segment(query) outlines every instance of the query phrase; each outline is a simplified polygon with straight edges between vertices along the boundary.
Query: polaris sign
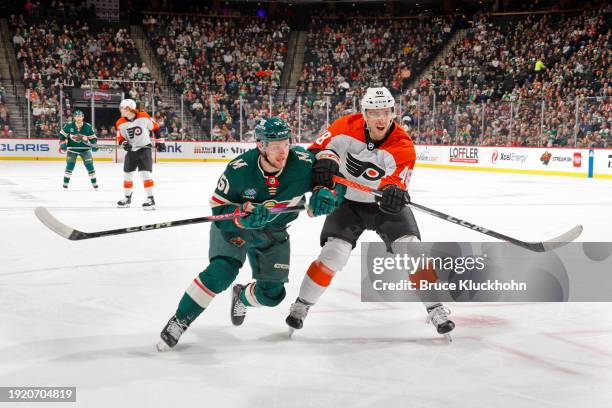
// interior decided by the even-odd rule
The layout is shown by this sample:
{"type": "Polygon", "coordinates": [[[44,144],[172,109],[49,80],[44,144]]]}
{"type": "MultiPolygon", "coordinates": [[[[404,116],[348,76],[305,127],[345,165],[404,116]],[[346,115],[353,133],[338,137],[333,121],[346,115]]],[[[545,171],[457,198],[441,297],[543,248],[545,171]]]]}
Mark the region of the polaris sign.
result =
{"type": "Polygon", "coordinates": [[[50,152],[50,145],[47,143],[0,143],[0,151],[5,152],[50,152]]]}
{"type": "MultiPolygon", "coordinates": [[[[66,153],[59,150],[60,144],[58,138],[46,139],[35,139],[16,138],[12,139],[0,139],[0,160],[66,160],[66,153]]],[[[100,139],[98,141],[99,151],[94,154],[94,160],[110,161],[116,154],[115,141],[100,139]]]]}

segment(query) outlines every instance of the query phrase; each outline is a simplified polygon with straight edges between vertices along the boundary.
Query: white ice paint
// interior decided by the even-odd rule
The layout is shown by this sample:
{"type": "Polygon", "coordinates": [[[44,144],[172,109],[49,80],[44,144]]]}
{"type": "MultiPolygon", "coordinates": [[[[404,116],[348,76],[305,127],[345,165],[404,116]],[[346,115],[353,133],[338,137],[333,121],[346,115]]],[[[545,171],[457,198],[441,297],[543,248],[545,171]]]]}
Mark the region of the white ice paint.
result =
{"type": "MultiPolygon", "coordinates": [[[[131,406],[314,407],[340,406],[378,407],[605,407],[612,397],[612,329],[611,304],[450,304],[457,327],[452,345],[446,345],[425,322],[425,313],[420,304],[364,304],[359,299],[359,247],[309,316],[304,329],[288,340],[284,319],[308,265],[319,253],[318,236],[323,220],[301,217],[292,225],[293,249],[288,297],[278,308],[250,310],[244,325],[236,329],[229,321],[230,292],[219,294],[202,317],[186,332],[175,351],[162,355],[153,350],[160,330],[174,311],[182,293],[207,263],[208,227],[204,224],[76,242],[65,240],[43,226],[32,213],[38,205],[48,206],[56,217],[83,231],[152,223],[209,214],[208,201],[224,165],[160,163],[155,168],[157,212],[144,212],[139,207],[145,193],[135,190],[132,209],[115,209],[115,202],[122,197],[122,170],[120,164],[96,163],[101,192],[92,191],[85,169],[76,168],[68,191],[62,191],[63,162],[0,162],[0,337],[0,385],[54,385],[77,386],[77,407],[131,406]]],[[[418,169],[413,173],[411,193],[416,202],[525,240],[538,240],[556,236],[573,225],[584,224],[583,241],[609,240],[612,223],[612,181],[425,169],[418,169]]],[[[416,212],[424,240],[492,240],[484,235],[416,212]]],[[[237,281],[248,283],[251,271],[246,266],[237,281]]],[[[377,239],[373,233],[365,233],[363,239],[377,239]]]]}

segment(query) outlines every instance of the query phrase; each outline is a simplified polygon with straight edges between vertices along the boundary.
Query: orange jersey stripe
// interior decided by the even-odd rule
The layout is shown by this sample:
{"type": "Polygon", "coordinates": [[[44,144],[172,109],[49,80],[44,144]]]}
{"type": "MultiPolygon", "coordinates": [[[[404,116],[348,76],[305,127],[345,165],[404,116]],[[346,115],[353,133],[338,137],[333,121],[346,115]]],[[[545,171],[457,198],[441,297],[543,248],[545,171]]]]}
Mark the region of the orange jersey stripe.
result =
{"type": "Polygon", "coordinates": [[[308,269],[307,274],[311,280],[320,286],[326,287],[329,286],[334,275],[334,272],[318,260],[313,262],[312,262],[308,269]]]}
{"type": "MultiPolygon", "coordinates": [[[[372,163],[385,171],[385,176],[380,180],[377,189],[389,184],[394,184],[405,190],[416,160],[416,154],[412,140],[406,131],[399,124],[394,124],[394,128],[386,138],[383,143],[372,150],[372,163]],[[392,161],[382,159],[374,153],[378,150],[386,152],[392,161]]],[[[344,116],[334,121],[330,127],[310,146],[308,150],[317,150],[332,149],[344,160],[349,149],[354,156],[355,145],[361,145],[364,151],[368,148],[366,138],[366,123],[361,112],[344,116]],[[338,136],[343,138],[334,140],[338,136]]]]}

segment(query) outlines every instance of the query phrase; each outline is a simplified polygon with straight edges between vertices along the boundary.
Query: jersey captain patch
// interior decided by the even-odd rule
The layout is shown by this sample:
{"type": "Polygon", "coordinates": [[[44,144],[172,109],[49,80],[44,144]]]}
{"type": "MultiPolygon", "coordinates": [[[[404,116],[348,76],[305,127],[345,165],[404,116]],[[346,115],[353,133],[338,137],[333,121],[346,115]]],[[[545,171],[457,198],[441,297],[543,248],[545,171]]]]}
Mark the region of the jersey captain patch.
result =
{"type": "Polygon", "coordinates": [[[347,153],[346,164],[347,171],[354,177],[358,178],[362,176],[367,180],[371,181],[375,181],[381,179],[385,175],[385,171],[372,163],[362,161],[356,158],[349,153],[347,153]]]}

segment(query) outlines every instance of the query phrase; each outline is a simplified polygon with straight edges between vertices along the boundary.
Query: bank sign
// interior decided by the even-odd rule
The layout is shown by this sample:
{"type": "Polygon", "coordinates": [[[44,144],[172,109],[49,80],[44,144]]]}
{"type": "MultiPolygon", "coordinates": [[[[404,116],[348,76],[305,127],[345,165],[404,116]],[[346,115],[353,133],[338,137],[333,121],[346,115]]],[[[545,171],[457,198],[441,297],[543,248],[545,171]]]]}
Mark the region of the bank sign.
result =
{"type": "Polygon", "coordinates": [[[256,147],[255,143],[236,143],[214,142],[168,141],[165,143],[166,147],[166,152],[157,152],[156,161],[228,161],[249,150],[256,147]]]}

